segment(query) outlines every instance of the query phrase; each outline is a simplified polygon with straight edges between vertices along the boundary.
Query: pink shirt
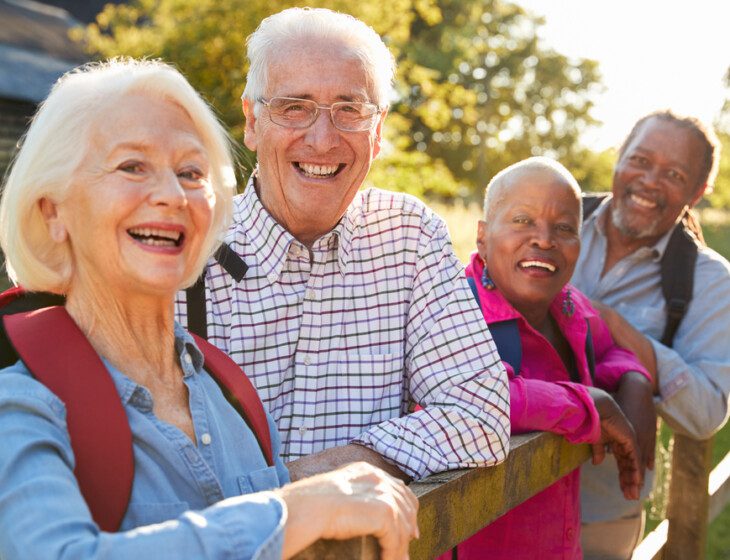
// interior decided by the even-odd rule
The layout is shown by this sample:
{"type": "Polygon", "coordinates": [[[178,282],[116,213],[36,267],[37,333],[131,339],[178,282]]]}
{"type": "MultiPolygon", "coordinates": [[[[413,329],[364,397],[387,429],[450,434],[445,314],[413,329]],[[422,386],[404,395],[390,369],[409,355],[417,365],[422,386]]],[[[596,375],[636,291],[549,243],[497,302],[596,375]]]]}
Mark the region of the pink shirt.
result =
{"type": "MultiPolygon", "coordinates": [[[[572,443],[595,442],[600,438],[600,423],[594,404],[584,385],[592,385],[585,352],[587,329],[586,318],[590,324],[595,354],[595,385],[610,392],[616,391],[621,376],[631,370],[650,376],[633,354],[614,343],[607,327],[585,296],[569,285],[553,300],[550,312],[573,351],[581,383],[574,383],[557,352],[545,338],[528,324],[497,290],[487,290],[481,285],[482,263],[475,252],[465,273],[475,278],[483,314],[488,324],[509,319],[517,319],[522,345],[522,358],[520,376],[514,376],[511,367],[506,366],[510,376],[511,420],[513,434],[536,430],[561,434],[572,443]],[[570,317],[562,313],[562,303],[570,288],[575,311],[570,317]]],[[[511,560],[564,560],[582,558],[580,545],[579,468],[501,517],[458,547],[458,560],[476,559],[511,560]]]]}

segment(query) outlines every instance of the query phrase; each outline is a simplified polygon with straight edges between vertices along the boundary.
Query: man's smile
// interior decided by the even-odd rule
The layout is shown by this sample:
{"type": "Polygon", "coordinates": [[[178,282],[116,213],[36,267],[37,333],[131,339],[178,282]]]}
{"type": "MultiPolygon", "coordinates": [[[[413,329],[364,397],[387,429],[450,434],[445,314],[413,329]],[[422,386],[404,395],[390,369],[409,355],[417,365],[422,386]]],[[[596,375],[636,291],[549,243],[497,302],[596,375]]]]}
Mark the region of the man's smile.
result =
{"type": "Polygon", "coordinates": [[[345,166],[345,164],[317,164],[302,162],[293,162],[295,169],[301,174],[308,178],[314,178],[319,179],[335,177],[345,166]]]}

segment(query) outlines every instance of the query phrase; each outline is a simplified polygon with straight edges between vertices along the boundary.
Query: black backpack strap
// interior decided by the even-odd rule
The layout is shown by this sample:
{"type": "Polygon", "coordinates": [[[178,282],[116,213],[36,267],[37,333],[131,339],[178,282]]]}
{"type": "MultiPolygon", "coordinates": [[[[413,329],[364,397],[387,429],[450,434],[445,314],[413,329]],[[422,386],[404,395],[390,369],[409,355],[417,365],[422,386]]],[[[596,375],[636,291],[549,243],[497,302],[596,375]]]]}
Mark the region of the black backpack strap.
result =
{"type": "Polygon", "coordinates": [[[583,217],[584,222],[600,205],[609,195],[609,193],[587,193],[582,193],[583,217]]]}
{"type": "Polygon", "coordinates": [[[592,383],[595,385],[595,353],[594,346],[590,324],[586,317],[587,334],[586,332],[585,350],[586,358],[589,371],[592,383]]]}
{"type": "Polygon", "coordinates": [[[661,262],[661,281],[662,291],[666,302],[667,314],[665,329],[660,342],[669,347],[673,345],[673,340],[680,324],[686,313],[693,295],[694,274],[698,251],[698,244],[694,237],[680,224],[674,228],[663,255],[661,262]]]}
{"type": "MultiPolygon", "coordinates": [[[[205,278],[206,270],[194,284],[186,289],[187,325],[188,330],[202,338],[207,340],[207,316],[205,292],[205,278]]],[[[241,257],[228,245],[223,243],[213,256],[217,261],[238,283],[245,277],[248,267],[241,257]]]]}

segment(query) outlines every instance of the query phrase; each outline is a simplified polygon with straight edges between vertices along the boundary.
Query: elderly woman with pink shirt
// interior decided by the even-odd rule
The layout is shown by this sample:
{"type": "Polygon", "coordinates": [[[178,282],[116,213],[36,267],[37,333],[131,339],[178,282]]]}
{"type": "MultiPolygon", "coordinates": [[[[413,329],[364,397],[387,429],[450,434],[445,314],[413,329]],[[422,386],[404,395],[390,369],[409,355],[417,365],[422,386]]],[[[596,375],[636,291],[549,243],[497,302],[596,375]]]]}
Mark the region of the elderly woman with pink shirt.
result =
{"type": "MultiPolygon", "coordinates": [[[[606,447],[611,447],[620,468],[620,483],[627,499],[638,499],[644,464],[652,461],[655,418],[652,405],[650,376],[633,354],[615,345],[608,329],[588,299],[568,284],[580,251],[581,199],[577,182],[563,166],[547,158],[529,158],[502,171],[490,182],[485,199],[485,219],[478,224],[477,252],[473,254],[466,271],[510,375],[512,434],[541,429],[562,435],[572,443],[593,443],[594,463],[603,460],[606,447]],[[634,429],[627,416],[635,420],[643,445],[640,450],[634,429]],[[625,401],[626,416],[616,402],[625,401]]],[[[580,544],[579,477],[578,469],[501,517],[458,547],[458,559],[582,559],[580,544]]]]}

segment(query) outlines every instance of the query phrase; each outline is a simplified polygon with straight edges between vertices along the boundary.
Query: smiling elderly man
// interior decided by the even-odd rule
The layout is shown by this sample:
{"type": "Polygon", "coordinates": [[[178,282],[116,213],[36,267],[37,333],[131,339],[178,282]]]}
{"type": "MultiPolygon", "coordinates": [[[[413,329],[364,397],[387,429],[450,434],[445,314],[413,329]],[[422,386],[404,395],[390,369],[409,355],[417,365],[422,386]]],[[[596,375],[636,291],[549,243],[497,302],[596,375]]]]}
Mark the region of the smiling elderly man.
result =
{"type": "Polygon", "coordinates": [[[245,276],[234,278],[221,264],[212,264],[206,275],[208,339],[230,354],[253,381],[279,426],[283,454],[295,479],[355,460],[366,460],[406,479],[455,468],[496,464],[506,456],[509,432],[509,398],[505,372],[451,246],[447,230],[441,219],[413,197],[375,189],[359,190],[379,149],[394,71],[394,59],[375,31],[353,17],[325,10],[292,8],[265,19],[248,40],[250,68],[243,100],[246,145],[257,153],[258,165],[244,193],[235,199],[234,224],[225,241],[245,263],[245,276]],[[413,402],[424,408],[407,414],[413,402]]]}
{"type": "MultiPolygon", "coordinates": [[[[727,327],[730,316],[730,264],[722,256],[695,241],[682,220],[687,210],[698,202],[716,175],[719,156],[718,139],[697,120],[667,112],[652,113],[638,121],[622,146],[614,172],[612,193],[584,222],[582,233],[583,246],[572,282],[588,296],[606,305],[602,312],[618,344],[634,351],[654,377],[656,410],[674,430],[698,439],[710,437],[727,420],[730,389],[730,348],[727,342],[727,327]],[[688,276],[694,281],[685,315],[677,315],[672,325],[662,279],[665,266],[675,281],[688,276]],[[696,254],[696,261],[683,267],[671,265],[687,252],[696,254]]],[[[599,466],[584,465],[582,475],[583,547],[586,560],[628,559],[642,534],[642,503],[625,501],[616,482],[616,461],[605,461],[599,466]]],[[[643,496],[651,490],[652,477],[648,477],[643,496]]],[[[672,297],[674,309],[681,298],[672,297]]]]}

